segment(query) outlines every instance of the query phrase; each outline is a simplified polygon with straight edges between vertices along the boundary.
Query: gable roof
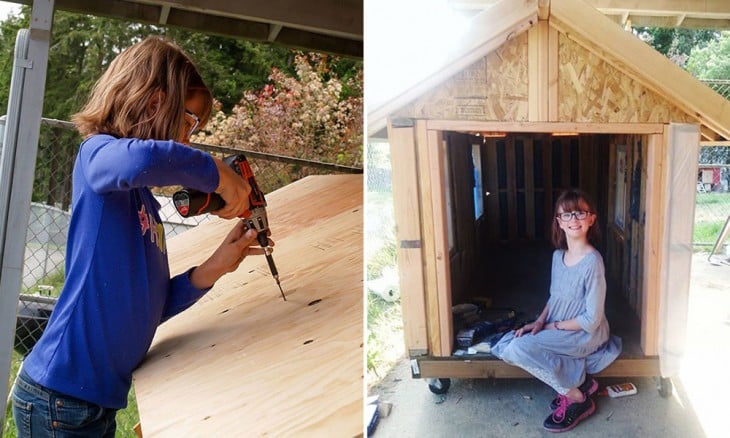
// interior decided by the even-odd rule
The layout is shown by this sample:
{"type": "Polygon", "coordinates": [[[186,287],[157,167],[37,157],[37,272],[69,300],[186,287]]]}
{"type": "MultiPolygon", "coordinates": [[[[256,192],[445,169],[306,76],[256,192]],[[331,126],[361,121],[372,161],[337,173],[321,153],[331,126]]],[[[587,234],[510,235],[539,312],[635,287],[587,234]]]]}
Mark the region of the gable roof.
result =
{"type": "Polygon", "coordinates": [[[387,122],[387,117],[471,64],[537,23],[537,18],[547,19],[551,27],[617,69],[623,74],[662,97],[701,123],[703,136],[710,140],[730,139],[730,102],[696,79],[629,32],[625,31],[613,21],[582,0],[535,0],[520,2],[519,7],[515,7],[515,2],[503,0],[473,18],[464,44],[424,80],[413,84],[389,100],[372,105],[368,110],[368,131],[371,135],[384,128],[387,122]]]}

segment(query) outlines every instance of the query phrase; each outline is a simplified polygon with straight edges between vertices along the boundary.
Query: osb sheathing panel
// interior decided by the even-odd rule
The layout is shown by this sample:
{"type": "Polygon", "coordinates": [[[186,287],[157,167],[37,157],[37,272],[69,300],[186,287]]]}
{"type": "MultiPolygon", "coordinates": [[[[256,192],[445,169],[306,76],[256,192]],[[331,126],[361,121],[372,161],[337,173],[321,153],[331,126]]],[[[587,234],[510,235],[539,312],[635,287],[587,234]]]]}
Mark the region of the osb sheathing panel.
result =
{"type": "Polygon", "coordinates": [[[396,113],[394,117],[406,117],[435,119],[493,121],[527,121],[528,115],[527,33],[523,33],[504,44],[496,50],[455,75],[436,89],[422,96],[396,113]]]}
{"type": "MultiPolygon", "coordinates": [[[[619,123],[634,122],[683,122],[696,123],[697,121],[659,95],[653,92],[562,34],[559,34],[559,69],[558,84],[559,106],[559,122],[619,123]]],[[[659,71],[651,74],[661,74],[659,71]]]]}
{"type": "MultiPolygon", "coordinates": [[[[362,279],[363,181],[360,175],[309,176],[267,195],[269,220],[276,245],[273,253],[287,298],[284,302],[262,256],[247,257],[235,272],[226,275],[194,306],[160,326],[147,357],[134,376],[135,388],[143,434],[148,437],[305,436],[355,436],[362,433],[363,283],[362,279]]],[[[235,222],[216,219],[170,239],[168,249],[173,275],[201,262],[218,246],[235,222]]]]}

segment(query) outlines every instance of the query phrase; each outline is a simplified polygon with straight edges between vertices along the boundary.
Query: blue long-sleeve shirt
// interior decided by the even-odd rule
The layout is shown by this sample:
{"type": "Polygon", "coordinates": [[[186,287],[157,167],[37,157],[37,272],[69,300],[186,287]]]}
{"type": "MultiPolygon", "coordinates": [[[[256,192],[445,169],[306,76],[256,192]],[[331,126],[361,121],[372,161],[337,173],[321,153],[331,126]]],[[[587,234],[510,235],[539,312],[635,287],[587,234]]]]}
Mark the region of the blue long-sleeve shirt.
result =
{"type": "Polygon", "coordinates": [[[38,383],[56,391],[109,408],[122,408],[126,406],[133,371],[145,356],[160,322],[189,307],[208,290],[198,290],[190,284],[189,271],[170,279],[163,226],[158,213],[160,207],[147,186],[181,185],[207,192],[214,191],[220,180],[214,161],[208,154],[172,141],[121,139],[108,135],[94,135],[83,142],[76,160],[73,176],[73,201],[67,248],[65,285],[43,335],[24,362],[24,370],[38,383]]]}

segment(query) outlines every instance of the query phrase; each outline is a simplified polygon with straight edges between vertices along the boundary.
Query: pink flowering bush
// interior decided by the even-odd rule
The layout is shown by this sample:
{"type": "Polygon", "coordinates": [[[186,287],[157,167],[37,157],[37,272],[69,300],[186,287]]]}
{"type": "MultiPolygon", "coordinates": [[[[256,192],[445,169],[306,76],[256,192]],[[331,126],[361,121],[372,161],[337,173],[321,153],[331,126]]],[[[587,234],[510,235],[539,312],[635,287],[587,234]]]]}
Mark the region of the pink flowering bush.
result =
{"type": "Polygon", "coordinates": [[[298,54],[295,59],[296,77],[292,77],[275,68],[269,77],[270,83],[258,91],[245,91],[239,104],[228,115],[219,110],[213,115],[205,130],[192,139],[198,142],[271,153],[336,164],[361,167],[363,152],[363,115],[362,70],[353,78],[344,83],[329,70],[327,54],[298,54]],[[350,93],[342,93],[346,87],[350,93]]]}

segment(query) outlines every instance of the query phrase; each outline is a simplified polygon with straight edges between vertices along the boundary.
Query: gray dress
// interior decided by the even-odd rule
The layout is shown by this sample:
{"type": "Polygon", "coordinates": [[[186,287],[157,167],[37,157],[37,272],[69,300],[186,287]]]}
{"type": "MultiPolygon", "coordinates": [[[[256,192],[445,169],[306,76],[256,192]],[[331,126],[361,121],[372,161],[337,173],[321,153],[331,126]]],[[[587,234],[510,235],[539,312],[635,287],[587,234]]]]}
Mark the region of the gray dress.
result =
{"type": "Polygon", "coordinates": [[[574,266],[566,266],[563,259],[565,250],[557,250],[553,253],[549,305],[546,324],[577,318],[582,330],[544,330],[534,335],[528,333],[518,338],[514,337],[514,331],[507,333],[491,350],[494,355],[511,364],[521,367],[556,390],[561,395],[583,383],[586,373],[594,374],[604,369],[619,356],[622,346],[621,339],[609,333],[609,325],[604,313],[606,286],[603,260],[597,249],[586,255],[574,266]]]}

